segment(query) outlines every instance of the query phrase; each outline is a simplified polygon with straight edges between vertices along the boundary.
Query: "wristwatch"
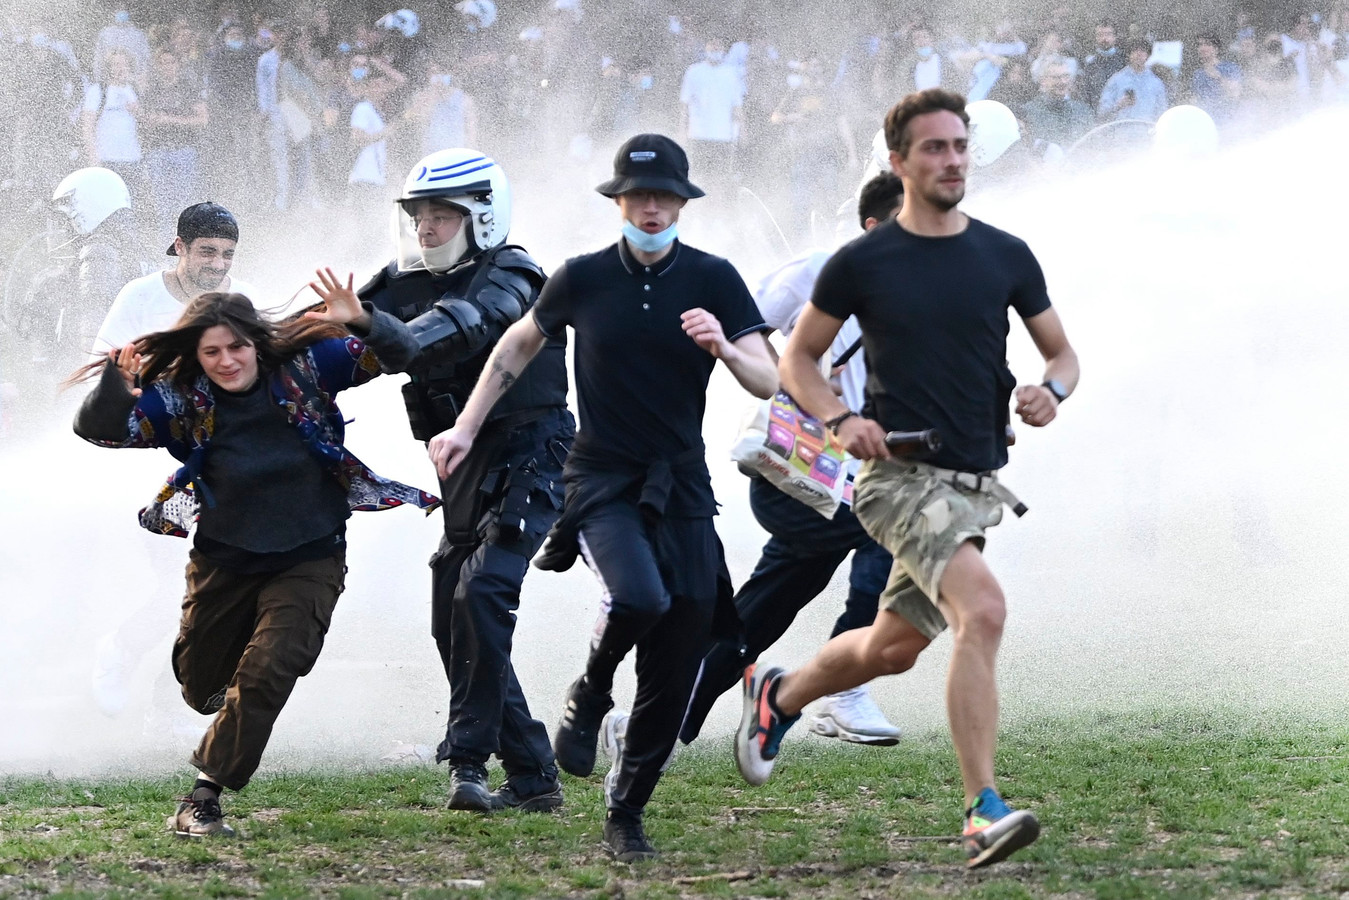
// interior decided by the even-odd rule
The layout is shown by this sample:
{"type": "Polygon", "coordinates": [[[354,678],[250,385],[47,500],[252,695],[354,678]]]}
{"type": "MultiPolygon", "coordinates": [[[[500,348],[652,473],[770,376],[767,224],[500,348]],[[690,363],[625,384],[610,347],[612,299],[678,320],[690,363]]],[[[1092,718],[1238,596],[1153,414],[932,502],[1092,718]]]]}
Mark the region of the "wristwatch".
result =
{"type": "Polygon", "coordinates": [[[855,411],[849,409],[843,413],[826,421],[825,425],[836,437],[838,434],[838,430],[842,423],[848,419],[857,415],[855,411]]]}
{"type": "Polygon", "coordinates": [[[1048,390],[1055,397],[1057,402],[1061,404],[1068,397],[1068,393],[1061,383],[1054,379],[1050,379],[1043,382],[1041,386],[1048,390]]]}

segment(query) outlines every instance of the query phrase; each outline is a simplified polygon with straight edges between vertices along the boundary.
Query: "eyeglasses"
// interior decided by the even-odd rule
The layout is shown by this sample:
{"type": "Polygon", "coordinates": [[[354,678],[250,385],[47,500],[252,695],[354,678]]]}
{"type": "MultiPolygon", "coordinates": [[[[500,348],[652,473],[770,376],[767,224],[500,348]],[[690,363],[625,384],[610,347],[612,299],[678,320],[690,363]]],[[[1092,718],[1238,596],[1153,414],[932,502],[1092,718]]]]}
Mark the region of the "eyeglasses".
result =
{"type": "Polygon", "coordinates": [[[459,213],[451,214],[438,213],[430,215],[413,216],[412,221],[415,227],[419,229],[425,224],[429,224],[432,228],[437,229],[461,222],[464,215],[459,213]]]}

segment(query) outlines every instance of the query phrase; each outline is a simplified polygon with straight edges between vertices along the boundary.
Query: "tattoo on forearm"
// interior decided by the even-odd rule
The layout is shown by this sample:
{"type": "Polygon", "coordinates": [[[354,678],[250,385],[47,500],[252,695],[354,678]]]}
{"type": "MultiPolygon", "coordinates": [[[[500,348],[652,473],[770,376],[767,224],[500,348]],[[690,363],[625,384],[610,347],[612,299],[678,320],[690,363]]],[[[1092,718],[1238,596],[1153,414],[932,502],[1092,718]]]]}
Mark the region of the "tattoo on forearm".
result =
{"type": "Polygon", "coordinates": [[[517,376],[506,369],[500,359],[493,359],[491,368],[493,373],[499,376],[499,393],[506,393],[515,382],[517,376]]]}

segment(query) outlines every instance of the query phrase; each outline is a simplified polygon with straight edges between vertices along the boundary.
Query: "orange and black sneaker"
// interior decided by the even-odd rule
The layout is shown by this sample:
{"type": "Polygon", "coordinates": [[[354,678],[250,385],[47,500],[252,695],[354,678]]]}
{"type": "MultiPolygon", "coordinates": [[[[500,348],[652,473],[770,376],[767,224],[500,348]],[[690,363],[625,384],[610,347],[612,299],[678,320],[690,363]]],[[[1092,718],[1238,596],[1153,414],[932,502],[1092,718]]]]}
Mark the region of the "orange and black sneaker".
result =
{"type": "Polygon", "coordinates": [[[752,665],[746,668],[743,677],[744,697],[742,718],[735,740],[735,750],[738,767],[742,775],[749,784],[758,786],[765,783],[771,774],[782,739],[793,724],[800,719],[800,714],[788,717],[777,710],[770,699],[775,684],[785,671],[778,667],[760,667],[752,665]]]}
{"type": "Polygon", "coordinates": [[[1033,843],[1039,837],[1040,827],[1035,815],[1028,811],[1011,809],[992,787],[986,787],[981,791],[965,814],[965,824],[962,842],[968,860],[967,867],[972,869],[987,866],[1005,859],[1012,853],[1033,843]]]}

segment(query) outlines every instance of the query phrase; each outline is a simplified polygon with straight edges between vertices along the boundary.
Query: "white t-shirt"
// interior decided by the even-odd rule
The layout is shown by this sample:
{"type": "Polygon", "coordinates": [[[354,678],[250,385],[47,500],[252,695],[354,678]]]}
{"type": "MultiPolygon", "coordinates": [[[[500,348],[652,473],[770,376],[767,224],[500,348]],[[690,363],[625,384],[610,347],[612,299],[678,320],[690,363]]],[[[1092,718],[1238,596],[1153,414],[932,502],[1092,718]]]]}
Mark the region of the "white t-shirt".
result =
{"type": "Polygon", "coordinates": [[[706,60],[689,67],[684,74],[681,86],[680,101],[688,107],[688,136],[690,140],[731,142],[736,141],[735,110],[742,106],[744,94],[743,84],[734,65],[723,63],[716,66],[706,60]]]}
{"type": "Polygon", "coordinates": [[[95,150],[100,162],[136,162],[142,159],[135,116],[126,107],[139,101],[134,88],[129,85],[115,85],[107,87],[105,103],[101,86],[95,83],[89,83],[85,90],[83,110],[97,114],[95,129],[95,150]]]}
{"type": "Polygon", "coordinates": [[[918,61],[915,65],[914,72],[914,83],[916,91],[940,87],[942,83],[942,59],[940,54],[934,53],[927,59],[918,61]]]}
{"type": "MultiPolygon", "coordinates": [[[[171,294],[164,282],[165,272],[156,272],[130,281],[119,291],[102,324],[95,339],[93,350],[95,354],[105,354],[108,350],[121,347],[146,334],[167,329],[174,325],[183,312],[184,304],[171,294]]],[[[259,295],[254,287],[236,278],[228,277],[228,291],[246,295],[256,306],[259,295]]]]}
{"type": "MultiPolygon", "coordinates": [[[[789,337],[813,291],[820,272],[834,251],[812,251],[789,261],[763,278],[755,294],[756,304],[767,325],[789,337]]],[[[851,409],[860,411],[864,405],[867,374],[863,352],[859,350],[848,362],[840,375],[843,402],[851,409]]],[[[854,316],[843,322],[829,349],[829,363],[843,355],[861,336],[861,328],[854,316]]],[[[849,474],[855,475],[860,465],[860,460],[849,459],[849,474]]]]}
{"type": "MultiPolygon", "coordinates": [[[[365,183],[377,185],[386,185],[387,141],[381,140],[363,147],[349,174],[348,183],[365,183]]],[[[385,129],[385,123],[372,103],[364,99],[353,108],[349,127],[371,134],[379,134],[385,129]]]]}

